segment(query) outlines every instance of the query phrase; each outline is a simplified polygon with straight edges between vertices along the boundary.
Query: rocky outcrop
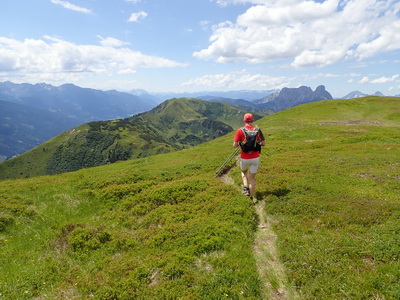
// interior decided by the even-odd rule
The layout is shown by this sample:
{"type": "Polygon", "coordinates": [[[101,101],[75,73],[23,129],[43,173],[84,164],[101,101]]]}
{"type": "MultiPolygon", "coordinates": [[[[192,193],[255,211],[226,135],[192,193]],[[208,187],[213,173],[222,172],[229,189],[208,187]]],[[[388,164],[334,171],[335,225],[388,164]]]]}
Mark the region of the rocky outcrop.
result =
{"type": "Polygon", "coordinates": [[[327,92],[324,85],[319,85],[314,92],[310,87],[302,86],[298,88],[284,88],[280,91],[267,96],[254,102],[260,105],[259,106],[263,107],[267,107],[275,111],[279,111],[298,105],[306,103],[324,100],[332,99],[331,93],[327,92]]]}

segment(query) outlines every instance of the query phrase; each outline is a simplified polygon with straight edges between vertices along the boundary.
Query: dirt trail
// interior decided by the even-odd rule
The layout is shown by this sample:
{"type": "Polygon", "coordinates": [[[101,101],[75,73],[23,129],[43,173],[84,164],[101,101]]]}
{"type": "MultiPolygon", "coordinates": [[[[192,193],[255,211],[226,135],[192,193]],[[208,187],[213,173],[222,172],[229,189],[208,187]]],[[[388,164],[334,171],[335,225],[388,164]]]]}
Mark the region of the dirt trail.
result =
{"type": "Polygon", "coordinates": [[[273,230],[274,219],[266,213],[265,206],[265,200],[261,200],[255,204],[255,209],[259,219],[259,225],[256,232],[254,245],[253,249],[258,270],[263,287],[263,299],[272,299],[276,300],[285,299],[298,299],[293,290],[289,286],[284,267],[279,259],[279,255],[276,243],[277,236],[273,230]]]}
{"type": "MultiPolygon", "coordinates": [[[[283,300],[299,299],[295,293],[294,290],[289,287],[287,277],[286,278],[284,267],[279,260],[278,252],[276,244],[277,237],[272,227],[274,222],[273,218],[266,213],[265,208],[265,200],[260,200],[255,205],[255,210],[258,216],[259,224],[255,235],[255,239],[253,249],[258,271],[262,285],[262,299],[283,300]]],[[[220,176],[221,181],[227,184],[235,185],[234,181],[228,174],[220,176]]]]}

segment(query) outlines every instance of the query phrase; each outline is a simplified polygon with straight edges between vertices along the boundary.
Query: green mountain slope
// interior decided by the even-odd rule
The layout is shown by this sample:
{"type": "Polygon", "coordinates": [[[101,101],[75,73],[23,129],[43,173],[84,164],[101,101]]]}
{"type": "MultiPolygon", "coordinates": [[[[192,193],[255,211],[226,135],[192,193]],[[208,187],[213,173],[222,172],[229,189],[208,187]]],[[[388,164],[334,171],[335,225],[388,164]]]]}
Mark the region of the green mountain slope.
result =
{"type": "MultiPolygon", "coordinates": [[[[275,278],[266,276],[269,285],[261,284],[252,248],[258,223],[252,202],[238,191],[241,180],[237,166],[230,171],[236,185],[226,185],[213,174],[232,152],[233,133],[192,148],[58,175],[5,181],[0,182],[0,250],[1,296],[7,299],[45,298],[50,299],[225,299],[265,299],[264,295],[284,297],[285,291],[280,290],[275,278]]],[[[400,98],[363,98],[354,100],[333,100],[303,105],[257,120],[267,138],[257,179],[257,198],[265,200],[265,212],[277,235],[278,254],[289,282],[301,299],[396,299],[400,297],[399,216],[400,98]]]]}
{"type": "Polygon", "coordinates": [[[102,165],[132,158],[144,157],[190,147],[226,134],[241,124],[241,119],[244,112],[226,104],[209,102],[196,99],[181,98],[167,101],[150,111],[128,119],[96,122],[85,124],[65,132],[43,144],[21,155],[0,164],[0,179],[22,178],[50,174],[57,174],[77,170],[84,168],[102,165]]]}

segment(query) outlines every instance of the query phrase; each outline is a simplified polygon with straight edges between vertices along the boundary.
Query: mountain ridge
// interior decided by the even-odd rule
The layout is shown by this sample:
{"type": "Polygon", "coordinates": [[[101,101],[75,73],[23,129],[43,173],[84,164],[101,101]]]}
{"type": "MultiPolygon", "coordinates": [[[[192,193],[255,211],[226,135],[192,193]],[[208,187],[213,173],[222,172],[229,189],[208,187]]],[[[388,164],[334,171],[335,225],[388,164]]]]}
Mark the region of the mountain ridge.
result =
{"type": "MultiPolygon", "coordinates": [[[[31,117],[37,113],[37,118],[44,118],[48,120],[58,120],[56,125],[51,122],[46,126],[37,128],[36,132],[31,130],[28,137],[22,133],[14,138],[21,142],[4,145],[0,145],[0,156],[4,158],[8,158],[22,153],[32,148],[36,144],[32,144],[31,139],[42,142],[58,134],[75,126],[92,121],[108,120],[129,117],[133,115],[150,109],[157,105],[151,98],[145,96],[141,97],[116,91],[103,91],[78,87],[72,84],[65,84],[58,87],[43,83],[33,85],[28,83],[16,84],[8,81],[0,83],[0,100],[7,102],[8,112],[7,116],[4,115],[5,111],[0,112],[4,119],[0,119],[0,125],[4,130],[7,123],[13,128],[19,128],[21,121],[19,116],[18,108],[26,114],[25,123],[30,127],[35,128],[34,123],[37,127],[40,124],[31,117]],[[14,104],[13,110],[11,110],[11,104],[14,104]],[[51,128],[46,133],[47,127],[51,128]],[[51,135],[47,134],[50,132],[54,133],[51,135]],[[17,105],[24,105],[23,108],[17,105]],[[56,132],[52,128],[57,128],[56,132]]],[[[12,133],[10,131],[0,131],[0,140],[7,140],[12,133]]],[[[13,133],[18,135],[20,131],[14,131],[13,133]]],[[[44,124],[46,120],[41,120],[44,124]]]]}
{"type": "Polygon", "coordinates": [[[186,92],[154,93],[154,94],[161,102],[167,99],[176,98],[186,97],[191,98],[196,98],[209,101],[212,99],[218,98],[240,99],[252,102],[253,101],[259,99],[268,95],[276,91],[276,88],[271,90],[244,90],[222,91],[208,91],[190,92],[186,92]]]}
{"type": "Polygon", "coordinates": [[[7,101],[53,112],[57,112],[79,120],[80,124],[92,121],[114,119],[127,117],[145,111],[154,107],[157,104],[149,99],[143,100],[139,97],[128,93],[113,90],[105,91],[79,87],[72,84],[64,84],[58,87],[43,83],[33,85],[28,83],[16,84],[9,81],[5,82],[0,82],[0,100],[7,101]]]}
{"type": "MultiPolygon", "coordinates": [[[[225,104],[205,101],[197,99],[183,98],[167,100],[151,110],[126,119],[90,122],[69,130],[59,135],[23,154],[0,163],[0,178],[5,179],[26,177],[75,171],[81,168],[91,167],[128,159],[148,156],[190,147],[200,144],[231,132],[233,128],[241,126],[244,111],[225,104]]],[[[254,114],[256,119],[262,118],[260,114],[254,114]]]]}
{"type": "Polygon", "coordinates": [[[361,92],[357,90],[358,91],[353,91],[346,95],[340,98],[341,99],[351,99],[364,97],[371,96],[375,96],[384,97],[385,95],[379,91],[378,91],[373,94],[368,94],[361,92]]]}
{"type": "Polygon", "coordinates": [[[267,107],[275,111],[279,111],[298,105],[306,103],[324,100],[328,100],[333,99],[330,93],[326,91],[325,86],[320,85],[313,91],[310,87],[302,86],[298,88],[284,88],[281,90],[256,101],[254,103],[267,107]]]}

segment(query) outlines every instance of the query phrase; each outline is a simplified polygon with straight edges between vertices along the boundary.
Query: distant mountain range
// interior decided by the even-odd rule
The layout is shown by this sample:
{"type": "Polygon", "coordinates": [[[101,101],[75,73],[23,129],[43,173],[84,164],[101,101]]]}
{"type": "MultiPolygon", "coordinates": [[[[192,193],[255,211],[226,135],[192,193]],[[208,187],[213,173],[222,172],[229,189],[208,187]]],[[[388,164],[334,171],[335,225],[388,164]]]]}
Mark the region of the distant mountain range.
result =
{"type": "MultiPolygon", "coordinates": [[[[128,93],[113,91],[103,91],[79,87],[71,84],[67,84],[57,87],[43,83],[34,85],[25,83],[17,84],[7,81],[0,84],[0,161],[22,153],[65,131],[82,124],[95,121],[122,119],[148,111],[168,99],[185,97],[190,98],[196,98],[208,101],[224,103],[241,110],[255,113],[268,114],[301,104],[321,100],[332,99],[331,94],[321,85],[314,91],[309,87],[302,86],[298,88],[284,88],[280,90],[250,90],[228,91],[205,91],[193,93],[157,93],[151,94],[143,90],[136,89],[128,93]]],[[[367,95],[357,91],[347,95],[341,99],[355,98],[367,95]]],[[[376,95],[383,95],[377,91],[376,95]]]]}
{"type": "MultiPolygon", "coordinates": [[[[355,91],[351,92],[345,96],[339,99],[351,99],[364,97],[369,96],[384,96],[384,94],[378,91],[373,94],[366,94],[362,92],[358,91],[355,91]]],[[[395,97],[397,97],[396,95],[395,97]]]]}
{"type": "MultiPolygon", "coordinates": [[[[303,86],[296,88],[284,88],[281,90],[277,89],[273,90],[262,90],[258,91],[248,90],[219,92],[221,91],[206,91],[191,93],[159,93],[149,94],[143,90],[132,90],[131,93],[135,95],[142,96],[146,95],[158,103],[168,99],[186,97],[196,98],[208,101],[214,101],[219,100],[222,102],[236,100],[245,102],[247,106],[249,101],[253,107],[255,103],[260,103],[262,98],[264,102],[267,97],[270,100],[278,95],[283,91],[282,97],[288,91],[295,92],[301,98],[307,95],[314,93],[313,97],[321,91],[323,95],[325,87],[322,85],[315,90],[317,91],[312,92],[311,88],[303,86]]],[[[350,99],[369,96],[385,96],[384,94],[378,91],[373,94],[369,94],[358,91],[353,91],[342,97],[339,98],[331,96],[335,99],[350,99]]],[[[394,97],[400,97],[400,93],[399,95],[394,95],[394,97]]],[[[329,97],[326,93],[323,97],[329,97]]],[[[309,103],[313,101],[305,101],[309,103]]]]}
{"type": "Polygon", "coordinates": [[[310,87],[302,86],[298,88],[284,88],[277,92],[271,94],[254,102],[255,103],[260,105],[260,106],[269,108],[274,111],[278,111],[282,110],[298,105],[311,102],[333,99],[330,93],[326,91],[325,86],[319,85],[314,92],[310,87]]]}
{"type": "Polygon", "coordinates": [[[15,84],[11,82],[2,82],[0,86],[0,161],[26,151],[38,145],[64,131],[79,125],[92,121],[109,120],[128,117],[149,110],[158,104],[151,96],[144,95],[140,96],[114,91],[103,91],[78,87],[71,84],[67,84],[57,87],[46,84],[15,84]]]}
{"type": "Polygon", "coordinates": [[[25,83],[23,84],[15,84],[9,81],[0,83],[0,100],[6,101],[19,104],[60,114],[67,118],[77,119],[78,124],[100,120],[106,120],[129,117],[135,114],[146,111],[158,105],[151,97],[141,97],[127,93],[119,92],[114,90],[108,91],[103,91],[92,89],[79,87],[72,84],[65,84],[58,87],[42,83],[33,85],[25,83]]]}
{"type": "Polygon", "coordinates": [[[302,86],[298,88],[284,88],[280,90],[248,91],[211,92],[201,92],[188,94],[180,93],[176,94],[172,93],[158,95],[163,97],[167,96],[173,98],[183,96],[187,97],[189,96],[208,101],[219,102],[225,103],[235,107],[253,112],[259,112],[268,114],[274,112],[282,110],[301,104],[317,101],[332,99],[331,94],[324,89],[326,88],[322,85],[317,87],[314,92],[310,87],[302,86]]]}
{"type": "MultiPolygon", "coordinates": [[[[208,101],[210,101],[215,98],[239,99],[248,101],[252,102],[279,90],[245,90],[223,91],[211,91],[189,92],[175,93],[171,92],[167,93],[157,93],[151,94],[155,97],[161,102],[168,99],[175,98],[181,98],[185,97],[190,98],[196,98],[208,101]]],[[[141,90],[132,90],[131,93],[138,95],[142,95],[148,92],[141,90]]]]}

